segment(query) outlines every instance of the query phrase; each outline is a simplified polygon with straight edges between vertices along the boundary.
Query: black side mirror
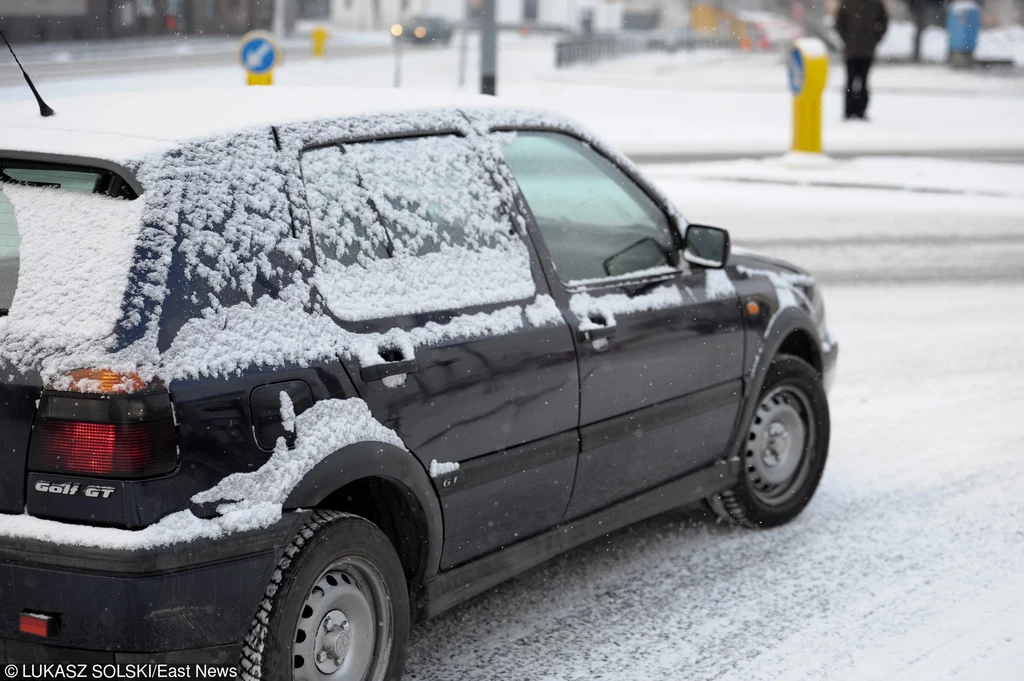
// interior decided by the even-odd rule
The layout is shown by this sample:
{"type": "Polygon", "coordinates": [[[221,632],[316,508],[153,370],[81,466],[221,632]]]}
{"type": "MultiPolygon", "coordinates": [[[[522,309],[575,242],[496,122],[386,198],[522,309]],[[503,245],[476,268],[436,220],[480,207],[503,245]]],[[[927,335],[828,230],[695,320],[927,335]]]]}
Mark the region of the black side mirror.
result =
{"type": "Polygon", "coordinates": [[[730,237],[726,230],[714,227],[694,224],[689,224],[685,232],[683,258],[687,262],[706,268],[717,269],[724,268],[728,261],[730,250],[730,237]]]}

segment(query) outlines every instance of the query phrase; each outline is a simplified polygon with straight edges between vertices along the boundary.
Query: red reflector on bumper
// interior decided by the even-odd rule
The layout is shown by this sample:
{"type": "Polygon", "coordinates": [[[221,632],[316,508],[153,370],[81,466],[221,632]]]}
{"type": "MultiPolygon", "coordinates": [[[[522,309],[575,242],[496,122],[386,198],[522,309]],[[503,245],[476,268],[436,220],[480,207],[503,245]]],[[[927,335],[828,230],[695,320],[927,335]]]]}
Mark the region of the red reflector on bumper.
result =
{"type": "Polygon", "coordinates": [[[56,635],[57,627],[57,621],[56,617],[47,615],[30,613],[21,613],[19,619],[19,631],[24,633],[42,637],[51,637],[56,635]]]}

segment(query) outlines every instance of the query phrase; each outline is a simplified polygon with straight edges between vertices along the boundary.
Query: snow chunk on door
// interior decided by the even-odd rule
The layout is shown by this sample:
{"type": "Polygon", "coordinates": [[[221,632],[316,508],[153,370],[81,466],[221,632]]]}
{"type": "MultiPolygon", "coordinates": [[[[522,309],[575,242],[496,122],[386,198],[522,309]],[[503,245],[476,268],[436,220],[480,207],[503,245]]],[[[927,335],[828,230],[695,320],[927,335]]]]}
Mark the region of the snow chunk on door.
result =
{"type": "Polygon", "coordinates": [[[339,145],[306,151],[302,158],[302,170],[318,256],[314,282],[336,316],[351,321],[374,319],[528,299],[536,293],[527,248],[516,231],[510,190],[468,140],[454,135],[431,136],[339,145]]]}

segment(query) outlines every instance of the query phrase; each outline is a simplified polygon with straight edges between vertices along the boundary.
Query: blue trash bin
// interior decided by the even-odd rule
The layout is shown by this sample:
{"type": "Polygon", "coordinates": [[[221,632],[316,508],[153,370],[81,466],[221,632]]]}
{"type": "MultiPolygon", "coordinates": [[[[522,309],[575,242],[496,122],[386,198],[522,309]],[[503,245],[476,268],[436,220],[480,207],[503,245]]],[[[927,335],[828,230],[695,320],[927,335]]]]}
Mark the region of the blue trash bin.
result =
{"type": "Polygon", "coordinates": [[[977,45],[981,21],[981,11],[979,5],[972,0],[955,0],[948,5],[946,22],[949,45],[950,61],[955,64],[970,63],[977,45]]]}

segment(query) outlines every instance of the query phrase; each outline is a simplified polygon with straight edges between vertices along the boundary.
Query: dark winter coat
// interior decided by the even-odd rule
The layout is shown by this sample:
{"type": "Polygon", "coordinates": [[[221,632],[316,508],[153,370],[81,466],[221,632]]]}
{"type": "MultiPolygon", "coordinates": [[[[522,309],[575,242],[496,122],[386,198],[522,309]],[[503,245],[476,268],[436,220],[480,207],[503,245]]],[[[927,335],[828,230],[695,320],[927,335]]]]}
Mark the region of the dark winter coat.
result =
{"type": "Polygon", "coordinates": [[[882,0],[842,0],[836,18],[836,29],[844,43],[844,53],[847,58],[873,58],[877,46],[886,32],[888,21],[888,15],[882,0]]]}

